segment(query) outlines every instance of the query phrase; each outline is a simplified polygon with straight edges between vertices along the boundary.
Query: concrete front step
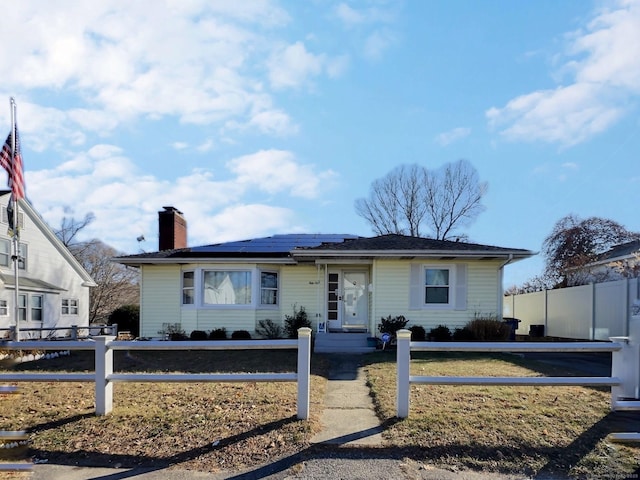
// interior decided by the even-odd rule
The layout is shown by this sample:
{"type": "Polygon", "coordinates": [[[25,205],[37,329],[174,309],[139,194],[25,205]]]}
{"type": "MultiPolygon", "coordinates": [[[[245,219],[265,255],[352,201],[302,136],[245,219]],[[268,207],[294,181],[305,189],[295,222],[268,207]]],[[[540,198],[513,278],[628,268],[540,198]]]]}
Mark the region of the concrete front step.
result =
{"type": "Polygon", "coordinates": [[[368,346],[369,333],[321,333],[316,336],[315,341],[315,352],[322,353],[366,353],[375,351],[375,346],[368,346]]]}

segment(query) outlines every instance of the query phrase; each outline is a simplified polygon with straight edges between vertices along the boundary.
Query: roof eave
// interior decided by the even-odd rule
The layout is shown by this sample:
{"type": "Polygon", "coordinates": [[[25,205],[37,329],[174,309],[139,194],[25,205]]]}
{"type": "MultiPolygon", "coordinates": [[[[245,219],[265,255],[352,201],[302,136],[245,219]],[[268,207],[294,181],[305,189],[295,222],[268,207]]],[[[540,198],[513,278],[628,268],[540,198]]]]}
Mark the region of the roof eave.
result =
{"type": "Polygon", "coordinates": [[[338,251],[326,250],[324,251],[318,250],[312,251],[296,251],[292,252],[293,258],[317,258],[340,257],[338,258],[351,257],[400,258],[406,258],[410,257],[419,258],[450,258],[483,259],[491,258],[500,259],[507,259],[512,258],[515,260],[525,259],[535,255],[535,252],[518,250],[519,251],[467,251],[435,250],[360,250],[338,251]]]}
{"type": "Polygon", "coordinates": [[[222,263],[260,263],[283,264],[293,264],[297,263],[292,258],[286,257],[182,257],[160,258],[136,258],[116,257],[112,259],[115,262],[130,266],[134,266],[160,264],[166,265],[173,264],[182,264],[205,263],[217,264],[222,263]]]}

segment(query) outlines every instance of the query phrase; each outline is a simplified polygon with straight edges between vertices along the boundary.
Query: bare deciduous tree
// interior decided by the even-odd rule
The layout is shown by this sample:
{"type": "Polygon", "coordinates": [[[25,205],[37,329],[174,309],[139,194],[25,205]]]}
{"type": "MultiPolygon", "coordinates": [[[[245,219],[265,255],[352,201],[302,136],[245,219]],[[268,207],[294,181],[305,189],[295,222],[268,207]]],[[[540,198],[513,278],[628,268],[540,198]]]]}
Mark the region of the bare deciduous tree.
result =
{"type": "Polygon", "coordinates": [[[84,220],[77,220],[73,217],[62,217],[60,229],[55,232],[57,237],[59,238],[66,247],[70,247],[72,244],[77,243],[76,235],[92,223],[95,219],[95,216],[91,211],[85,215],[84,220]]]}
{"type": "Polygon", "coordinates": [[[440,169],[431,171],[419,165],[401,165],[382,178],[375,180],[371,186],[369,198],[356,200],[355,207],[357,213],[370,223],[375,233],[380,235],[393,233],[415,236],[426,235],[442,241],[461,237],[455,233],[458,229],[468,226],[484,210],[481,201],[487,189],[487,183],[479,181],[477,171],[468,161],[461,160],[448,164],[440,169]]]}
{"type": "Polygon", "coordinates": [[[110,313],[117,308],[126,305],[137,304],[139,300],[138,271],[113,262],[110,260],[121,253],[97,239],[86,241],[78,241],[77,235],[95,219],[94,215],[89,213],[80,221],[72,217],[63,217],[61,224],[61,228],[55,232],[58,237],[96,282],[97,286],[92,288],[90,292],[89,319],[90,323],[106,322],[110,313]]]}
{"type": "Polygon", "coordinates": [[[139,303],[138,271],[120,264],[110,261],[113,257],[118,256],[120,252],[98,240],[74,244],[70,249],[94,280],[98,286],[91,289],[90,296],[90,305],[89,320],[93,323],[101,323],[106,322],[111,312],[120,307],[139,303]]]}

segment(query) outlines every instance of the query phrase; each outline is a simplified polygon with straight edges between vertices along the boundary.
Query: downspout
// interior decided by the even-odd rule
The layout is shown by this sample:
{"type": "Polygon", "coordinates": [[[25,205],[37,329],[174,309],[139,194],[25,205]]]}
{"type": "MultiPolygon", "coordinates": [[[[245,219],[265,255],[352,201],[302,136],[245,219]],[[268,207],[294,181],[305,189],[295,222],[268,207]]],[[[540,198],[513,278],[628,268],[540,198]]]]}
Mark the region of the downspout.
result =
{"type": "MultiPolygon", "coordinates": [[[[317,269],[316,286],[317,307],[316,310],[316,323],[315,328],[317,332],[319,329],[319,325],[323,320],[323,312],[322,308],[323,302],[321,299],[321,282],[320,278],[321,266],[320,264],[316,264],[317,269]]],[[[325,332],[326,330],[326,322],[325,324],[325,332]]]]}
{"type": "Polygon", "coordinates": [[[504,271],[504,267],[513,261],[513,254],[509,254],[508,258],[499,268],[499,284],[498,299],[499,297],[498,306],[499,311],[498,315],[498,319],[502,321],[503,319],[503,306],[504,292],[503,283],[504,271]]]}

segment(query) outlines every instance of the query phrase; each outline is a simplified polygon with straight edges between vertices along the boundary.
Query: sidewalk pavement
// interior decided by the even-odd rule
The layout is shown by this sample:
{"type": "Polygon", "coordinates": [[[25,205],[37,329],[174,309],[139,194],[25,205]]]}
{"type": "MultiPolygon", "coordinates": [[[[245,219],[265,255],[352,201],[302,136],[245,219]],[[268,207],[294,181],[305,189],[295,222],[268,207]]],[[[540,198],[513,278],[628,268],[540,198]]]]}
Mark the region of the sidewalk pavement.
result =
{"type": "Polygon", "coordinates": [[[220,480],[224,479],[239,480],[259,479],[280,480],[309,479],[376,480],[519,480],[527,477],[502,475],[494,473],[487,474],[470,471],[443,470],[385,451],[382,433],[384,429],[376,416],[362,367],[363,355],[332,354],[325,403],[326,408],[322,416],[322,429],[312,440],[313,445],[305,451],[244,472],[221,472],[215,473],[197,472],[174,469],[160,469],[138,468],[130,469],[96,468],[43,464],[34,466],[31,480],[196,480],[220,480]]]}

